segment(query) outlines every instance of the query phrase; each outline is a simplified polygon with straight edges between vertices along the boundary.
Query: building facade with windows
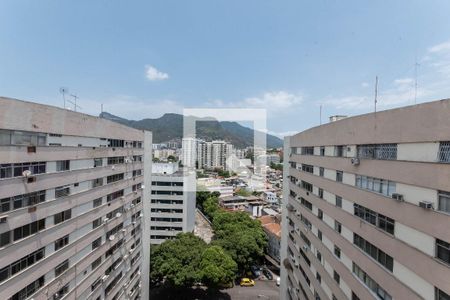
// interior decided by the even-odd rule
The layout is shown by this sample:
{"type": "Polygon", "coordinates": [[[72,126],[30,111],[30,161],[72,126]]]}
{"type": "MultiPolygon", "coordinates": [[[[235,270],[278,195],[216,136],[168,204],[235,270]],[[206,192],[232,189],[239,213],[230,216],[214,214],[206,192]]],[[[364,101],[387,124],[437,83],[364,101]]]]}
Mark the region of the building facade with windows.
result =
{"type": "Polygon", "coordinates": [[[285,139],[285,154],[283,211],[281,255],[282,263],[281,299],[429,299],[446,300],[450,298],[450,100],[443,100],[343,119],[310,129],[285,139]]]}
{"type": "Polygon", "coordinates": [[[150,189],[151,177],[146,178],[143,174],[150,174],[151,159],[143,160],[144,156],[151,158],[151,133],[133,129],[107,120],[59,108],[0,97],[0,298],[13,300],[34,299],[138,299],[145,296],[141,290],[141,286],[148,286],[148,271],[148,261],[141,258],[149,256],[149,242],[142,233],[144,226],[144,200],[151,192],[143,189],[146,181],[150,189]]]}
{"type": "Polygon", "coordinates": [[[151,244],[159,244],[174,237],[178,234],[184,232],[193,232],[195,224],[196,205],[195,182],[195,172],[177,168],[179,163],[153,163],[152,168],[152,186],[150,206],[151,207],[150,234],[150,240],[151,244]]]}

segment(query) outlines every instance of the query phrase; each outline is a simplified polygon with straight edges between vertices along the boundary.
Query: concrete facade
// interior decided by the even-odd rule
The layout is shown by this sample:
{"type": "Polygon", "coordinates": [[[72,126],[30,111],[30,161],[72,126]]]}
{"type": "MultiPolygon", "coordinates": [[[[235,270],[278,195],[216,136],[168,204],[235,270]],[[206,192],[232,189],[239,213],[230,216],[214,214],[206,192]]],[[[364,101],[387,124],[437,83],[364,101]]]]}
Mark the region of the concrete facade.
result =
{"type": "Polygon", "coordinates": [[[148,164],[143,157],[151,157],[151,133],[133,129],[113,122],[59,108],[6,98],[0,98],[0,294],[1,299],[136,299],[147,296],[148,290],[140,286],[148,286],[149,262],[142,259],[149,248],[142,237],[144,186],[144,173],[150,175],[151,159],[148,164]]]}
{"type": "Polygon", "coordinates": [[[282,236],[281,248],[282,270],[281,299],[449,299],[450,289],[450,201],[450,99],[342,119],[304,131],[285,140],[285,151],[284,176],[282,236]]]}

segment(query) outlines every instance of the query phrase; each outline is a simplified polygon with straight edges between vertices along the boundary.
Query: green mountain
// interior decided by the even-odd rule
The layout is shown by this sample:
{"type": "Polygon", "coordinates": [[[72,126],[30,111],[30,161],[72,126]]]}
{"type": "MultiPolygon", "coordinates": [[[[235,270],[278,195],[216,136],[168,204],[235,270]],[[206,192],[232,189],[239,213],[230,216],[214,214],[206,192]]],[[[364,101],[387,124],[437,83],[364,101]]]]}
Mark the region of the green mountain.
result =
{"type": "MultiPolygon", "coordinates": [[[[100,117],[126,125],[135,128],[153,131],[153,139],[154,143],[161,143],[173,140],[181,139],[183,135],[183,116],[179,114],[168,113],[159,118],[153,119],[145,119],[137,121],[125,119],[106,112],[102,112],[100,117]]],[[[196,123],[196,136],[207,141],[216,140],[224,140],[231,143],[238,148],[244,148],[248,146],[253,146],[253,129],[243,126],[236,122],[230,122],[226,121],[220,122],[212,120],[202,121],[196,123]]],[[[283,146],[283,140],[275,136],[267,134],[267,148],[278,148],[283,146]]]]}

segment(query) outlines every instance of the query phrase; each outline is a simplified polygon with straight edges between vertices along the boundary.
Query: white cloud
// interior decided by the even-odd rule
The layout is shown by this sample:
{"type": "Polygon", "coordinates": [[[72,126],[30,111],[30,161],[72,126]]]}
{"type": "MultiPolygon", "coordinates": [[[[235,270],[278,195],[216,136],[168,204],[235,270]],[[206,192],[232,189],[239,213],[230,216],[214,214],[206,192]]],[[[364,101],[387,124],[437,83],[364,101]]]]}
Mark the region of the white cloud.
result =
{"type": "Polygon", "coordinates": [[[220,99],[215,99],[207,102],[206,106],[226,107],[247,108],[265,108],[271,112],[285,110],[296,106],[301,104],[304,98],[299,94],[295,94],[285,91],[271,91],[256,97],[249,97],[239,101],[232,102],[226,102],[220,99]]]}
{"type": "Polygon", "coordinates": [[[154,67],[150,65],[149,65],[147,66],[146,67],[146,76],[148,80],[152,81],[156,81],[165,80],[169,78],[169,75],[166,73],[160,71],[154,67]]]}
{"type": "Polygon", "coordinates": [[[279,137],[282,138],[286,136],[291,136],[296,134],[300,132],[302,130],[296,130],[280,132],[270,131],[270,130],[266,132],[269,134],[274,135],[279,137]]]}
{"type": "Polygon", "coordinates": [[[450,51],[450,41],[449,41],[447,42],[446,42],[439,44],[433,46],[428,49],[428,52],[433,53],[438,53],[443,52],[450,51]]]}

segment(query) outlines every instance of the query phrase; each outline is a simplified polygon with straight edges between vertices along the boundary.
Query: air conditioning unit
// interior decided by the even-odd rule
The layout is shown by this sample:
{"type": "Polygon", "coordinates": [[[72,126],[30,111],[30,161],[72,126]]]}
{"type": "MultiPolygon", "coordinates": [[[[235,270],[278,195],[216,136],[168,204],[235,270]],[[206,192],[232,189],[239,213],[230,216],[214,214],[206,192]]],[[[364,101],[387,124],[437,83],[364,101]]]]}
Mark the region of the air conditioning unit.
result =
{"type": "Polygon", "coordinates": [[[141,188],[142,190],[145,189],[145,185],[142,185],[141,188]]]}
{"type": "Polygon", "coordinates": [[[114,170],[115,170],[115,165],[112,165],[111,169],[114,170]]]}
{"type": "Polygon", "coordinates": [[[109,220],[109,218],[105,218],[104,221],[104,223],[107,223],[109,220]]]}
{"type": "Polygon", "coordinates": [[[121,196],[120,199],[123,200],[125,199],[125,196],[121,196]]]}
{"type": "Polygon", "coordinates": [[[4,216],[0,217],[0,223],[6,223],[7,221],[7,216],[4,216]]]}
{"type": "Polygon", "coordinates": [[[419,204],[419,206],[425,209],[433,209],[433,203],[428,201],[420,201],[419,204]]]}
{"type": "Polygon", "coordinates": [[[105,275],[102,277],[102,281],[106,281],[108,279],[109,275],[105,275]]]}
{"type": "Polygon", "coordinates": [[[115,235],[111,235],[110,237],[109,235],[109,240],[112,241],[115,239],[115,235]]]}
{"type": "Polygon", "coordinates": [[[356,158],[352,158],[351,161],[352,165],[359,165],[360,163],[360,159],[355,157],[356,158]]]}
{"type": "Polygon", "coordinates": [[[399,202],[403,202],[404,200],[403,196],[402,194],[394,193],[392,194],[392,198],[398,201],[399,202]]]}
{"type": "Polygon", "coordinates": [[[134,249],[130,249],[129,252],[131,255],[134,251],[134,249]]]}
{"type": "Polygon", "coordinates": [[[132,209],[135,205],[133,203],[132,202],[130,206],[131,206],[132,209]]]}
{"type": "Polygon", "coordinates": [[[132,225],[136,225],[136,221],[134,221],[133,220],[132,225]]]}
{"type": "Polygon", "coordinates": [[[122,215],[122,213],[118,212],[117,214],[116,212],[116,217],[121,217],[122,215]]]}
{"type": "Polygon", "coordinates": [[[23,170],[22,176],[27,178],[31,176],[32,174],[33,173],[29,170],[25,170],[24,172],[23,170]]]}
{"type": "Polygon", "coordinates": [[[123,258],[123,259],[127,259],[128,257],[128,255],[124,255],[123,258]]]}

